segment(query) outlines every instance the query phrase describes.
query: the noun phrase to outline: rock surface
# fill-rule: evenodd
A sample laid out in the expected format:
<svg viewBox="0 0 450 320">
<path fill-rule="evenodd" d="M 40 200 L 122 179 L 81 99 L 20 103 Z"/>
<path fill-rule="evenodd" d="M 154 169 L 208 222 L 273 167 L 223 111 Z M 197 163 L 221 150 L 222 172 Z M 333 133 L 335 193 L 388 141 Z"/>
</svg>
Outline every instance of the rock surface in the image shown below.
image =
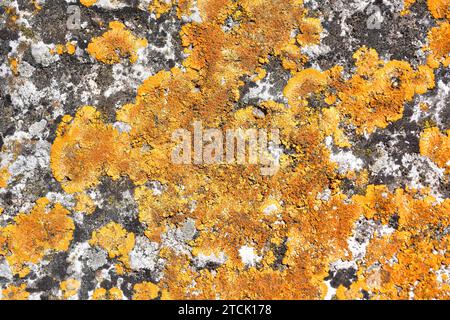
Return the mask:
<svg viewBox="0 0 450 320">
<path fill-rule="evenodd" d="M 0 298 L 9 299 L 448 299 L 450 295 L 450 0 L 259 0 L 153 0 L 2 0 L 0 12 Z M 279 144 L 269 142 L 268 152 L 278 163 L 277 171 L 264 176 L 260 165 L 230 162 L 174 164 L 172 154 L 176 144 L 171 134 L 182 128 L 192 133 L 195 120 L 219 133 L 234 128 L 279 131 Z"/>
</svg>

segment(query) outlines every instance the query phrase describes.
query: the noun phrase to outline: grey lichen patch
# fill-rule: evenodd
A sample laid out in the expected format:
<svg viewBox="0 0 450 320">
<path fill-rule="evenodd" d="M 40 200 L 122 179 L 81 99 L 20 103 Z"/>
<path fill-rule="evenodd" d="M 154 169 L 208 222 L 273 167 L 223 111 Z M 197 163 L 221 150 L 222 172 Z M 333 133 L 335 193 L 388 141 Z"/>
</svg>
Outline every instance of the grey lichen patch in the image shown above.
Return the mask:
<svg viewBox="0 0 450 320">
<path fill-rule="evenodd" d="M 130 263 L 131 269 L 136 271 L 147 270 L 153 272 L 157 270 L 160 272 L 162 271 L 164 264 L 164 260 L 159 257 L 159 246 L 156 242 L 151 242 L 148 238 L 141 236 L 137 237 L 135 245 L 133 249 L 130 253 Z M 161 278 L 160 274 L 157 278 Z"/>
</svg>

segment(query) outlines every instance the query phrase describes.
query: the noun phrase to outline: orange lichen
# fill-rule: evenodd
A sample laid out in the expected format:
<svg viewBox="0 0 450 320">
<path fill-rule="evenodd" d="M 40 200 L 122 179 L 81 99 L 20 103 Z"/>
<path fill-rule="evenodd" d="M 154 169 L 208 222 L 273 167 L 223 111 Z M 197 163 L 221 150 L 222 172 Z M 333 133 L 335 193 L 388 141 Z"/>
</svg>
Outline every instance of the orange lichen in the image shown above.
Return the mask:
<svg viewBox="0 0 450 320">
<path fill-rule="evenodd" d="M 94 107 L 86 106 L 79 110 L 73 119 L 69 116 L 64 117 L 57 131 L 57 137 L 52 145 L 51 156 L 51 168 L 56 179 L 61 182 L 65 191 L 71 193 L 79 192 L 88 187 L 98 184 L 98 179 L 102 174 L 106 174 L 116 179 L 120 177 L 120 170 L 123 164 L 127 165 L 127 154 L 126 147 L 121 143 L 120 139 L 122 135 L 110 125 L 105 125 L 101 120 L 100 113 L 96 111 Z M 110 163 L 112 159 L 117 159 L 118 162 Z"/>
<path fill-rule="evenodd" d="M 80 3 L 85 6 L 88 7 L 89 7 L 95 4 L 98 0 L 80 0 Z"/>
<path fill-rule="evenodd" d="M 72 55 L 74 54 L 76 50 L 76 46 L 72 43 L 67 43 L 66 45 L 66 49 L 68 54 Z"/>
<path fill-rule="evenodd" d="M 129 252 L 133 249 L 135 241 L 135 237 L 133 233 L 127 232 L 119 223 L 111 222 L 106 225 L 92 233 L 92 236 L 89 242 L 91 245 L 98 246 L 106 250 L 110 258 L 116 258 L 123 263 L 127 268 L 129 265 Z"/>
<path fill-rule="evenodd" d="M 262 68 L 258 68 L 255 70 L 257 73 L 253 80 L 256 82 L 257 81 L 261 80 L 265 78 L 267 74 L 266 70 Z"/>
<path fill-rule="evenodd" d="M 146 236 L 153 240 L 160 240 L 159 236 L 164 229 L 161 224 L 162 220 L 176 210 L 167 210 L 167 204 L 169 199 L 166 196 L 160 197 L 154 195 L 152 190 L 145 187 L 140 187 L 135 190 L 135 198 L 139 208 L 139 221 L 147 226 Z"/>
<path fill-rule="evenodd" d="M 290 43 L 283 47 L 280 53 L 281 63 L 285 69 L 290 71 L 295 74 L 297 72 L 303 69 L 303 65 L 307 62 L 308 58 L 303 54 L 302 54 L 299 46 L 293 43 Z M 263 61 L 263 63 L 267 63 L 269 61 Z"/>
<path fill-rule="evenodd" d="M 158 286 L 150 282 L 142 282 L 144 283 L 139 283 L 134 285 L 134 289 L 133 300 L 150 300 L 155 299 L 159 296 L 160 290 Z"/>
<path fill-rule="evenodd" d="M 307 45 L 320 44 L 320 35 L 323 31 L 320 20 L 313 18 L 306 18 L 301 22 L 299 27 L 300 33 L 297 35 L 296 39 L 299 44 L 303 46 Z"/>
<path fill-rule="evenodd" d="M 145 48 L 148 44 L 147 40 L 143 38 L 136 38 L 130 31 L 125 29 L 125 26 L 122 22 L 114 21 L 109 23 L 109 30 L 100 37 L 94 38 L 92 39 L 87 48 L 88 53 L 97 60 L 107 64 L 112 64 L 119 63 L 121 58 L 125 57 L 129 57 L 129 62 L 134 63 L 138 59 L 137 52 L 140 48 Z"/>
<path fill-rule="evenodd" d="M 371 185 L 366 188 L 366 193 L 364 196 L 358 195 L 354 196 L 353 199 L 363 210 L 365 217 L 370 219 L 379 220 L 383 222 L 383 223 L 387 223 L 392 216 L 397 213 L 397 208 L 391 205 L 394 201 L 394 195 L 391 194 L 386 186 L 382 185 L 378 186 Z M 397 200 L 401 201 L 401 199 L 397 199 Z"/>
<path fill-rule="evenodd" d="M 427 2 L 429 10 L 435 19 L 444 19 L 442 18 L 450 19 L 450 0 L 428 0 Z"/>
<path fill-rule="evenodd" d="M 172 0 L 153 0 L 149 5 L 148 9 L 150 10 L 148 11 L 155 13 L 155 14 L 158 19 L 161 15 L 166 13 L 170 11 L 170 10 L 173 6 Z"/>
<path fill-rule="evenodd" d="M 356 61 L 356 73 L 349 80 L 338 86 L 339 91 L 338 96 L 340 100 L 337 104 L 337 108 L 341 113 L 350 117 L 352 124 L 356 125 L 359 132 L 372 132 L 377 128 L 385 128 L 390 122 L 400 120 L 403 115 L 404 103 L 412 100 L 415 94 L 422 94 L 435 86 L 433 70 L 423 65 L 415 71 L 407 62 L 394 60 L 386 62 L 380 60 L 376 51 L 363 47 L 355 53 L 354 57 Z"/>
<path fill-rule="evenodd" d="M 20 286 L 16 286 L 12 285 L 7 287 L 7 288 L 2 290 L 2 300 L 27 300 L 30 294 L 30 293 L 26 291 L 26 284 L 21 284 Z"/>
<path fill-rule="evenodd" d="M 334 142 L 337 146 L 342 147 L 350 147 L 351 145 L 342 129 L 338 128 L 341 121 L 339 113 L 336 108 L 332 107 L 333 108 L 323 109 L 322 112 L 322 120 L 321 125 L 323 128 L 325 134 L 329 136 L 333 136 Z"/>
<path fill-rule="evenodd" d="M 35 205 L 29 214 L 22 213 L 15 217 L 14 222 L 0 229 L 0 254 L 4 256 L 8 262 L 14 274 L 19 274 L 19 276 L 24 276 L 29 273 L 28 264 L 35 264 L 42 260 L 46 254 L 56 251 L 64 251 L 68 249 L 73 234 L 74 226 L 72 219 L 68 217 L 69 212 L 61 204 L 57 203 L 50 207 L 50 201 L 45 198 L 38 199 Z"/>
<path fill-rule="evenodd" d="M 441 203 L 436 202 L 435 198 L 425 193 L 421 194 L 416 192 L 399 189 L 392 193 L 382 186 L 371 186 L 367 195 L 358 197 L 357 202 L 362 205 L 368 218 L 380 218 L 383 224 L 387 225 L 389 217 L 398 216 L 398 229 L 385 234 L 375 234 L 369 244 L 364 264 L 360 266 L 358 273 L 358 281 L 352 284 L 350 289 L 340 288 L 338 298 L 352 299 L 361 298 L 361 289 L 366 290 L 375 299 L 430 299 L 434 298 L 443 299 L 449 298 L 445 285 L 439 283 L 437 276 L 438 271 L 449 266 L 450 260 L 446 249 L 449 244 L 450 239 L 444 230 L 450 222 L 450 200 L 448 199 Z"/>
<path fill-rule="evenodd" d="M 108 290 L 107 290 L 103 288 L 99 288 L 94 290 L 92 297 L 93 300 L 122 300 L 123 298 L 123 292 L 118 288 L 114 287 Z"/>
<path fill-rule="evenodd" d="M 335 67 L 324 72 L 313 69 L 306 69 L 299 72 L 290 79 L 284 90 L 284 94 L 287 98 L 290 105 L 295 107 L 308 105 L 308 99 L 319 99 L 330 105 L 335 105 L 340 114 L 350 117 L 351 123 L 356 126 L 359 133 L 366 132 L 372 132 L 377 128 L 384 128 L 391 122 L 401 119 L 403 115 L 403 106 L 405 102 L 411 101 L 415 94 L 422 94 L 435 87 L 433 70 L 427 66 L 419 66 L 416 71 L 405 61 L 391 61 L 385 62 L 380 60 L 376 51 L 363 47 L 355 53 L 356 72 L 349 80 L 345 81 L 340 78 L 341 67 Z M 334 120 L 338 120 L 339 114 L 334 113 Z M 331 116 L 330 111 L 326 111 L 325 116 Z M 338 91 L 336 95 L 332 93 L 332 89 Z M 345 140 L 340 146 L 345 146 Z"/>
<path fill-rule="evenodd" d="M 8 59 L 10 67 L 10 68 L 14 75 L 17 76 L 18 74 L 18 64 L 19 66 L 17 58 L 10 58 Z"/>
<path fill-rule="evenodd" d="M 11 173 L 9 172 L 8 167 L 4 167 L 0 169 L 0 188 L 6 188 L 8 183 L 8 179 L 11 177 Z"/>
<path fill-rule="evenodd" d="M 450 51 L 450 23 L 446 21 L 438 24 L 438 26 L 431 29 L 428 34 L 428 40 L 429 42 L 428 47 L 424 48 L 429 51 L 431 51 L 427 59 L 427 64 L 432 68 L 438 68 L 441 63 L 446 67 L 450 65 L 450 59 L 449 55 Z"/>
<path fill-rule="evenodd" d="M 285 87 L 283 92 L 291 106 L 296 106 L 301 100 L 307 98 L 311 94 L 317 93 L 324 90 L 328 83 L 328 77 L 326 74 L 319 71 L 315 69 L 307 69 L 298 73 L 293 77 L 289 81 Z"/>
<path fill-rule="evenodd" d="M 56 45 L 55 49 L 51 49 L 50 51 L 52 54 L 56 54 L 61 55 L 66 53 L 70 55 L 73 55 L 76 51 L 76 43 L 74 42 L 67 42 L 65 45 L 61 44 Z"/>
<path fill-rule="evenodd" d="M 450 1 L 448 0 L 427 0 L 427 4 L 428 8 L 432 15 L 435 19 L 445 19 L 443 18 L 449 19 L 450 17 Z M 401 10 L 401 15 L 405 15 L 410 13 L 410 7 L 418 1 L 416 0 L 404 0 L 404 7 L 402 11 Z"/>
<path fill-rule="evenodd" d="M 446 169 L 447 172 L 450 173 L 450 129 L 444 134 L 437 128 L 435 127 L 426 129 L 421 135 L 420 140 L 420 151 L 421 155 L 427 156 L 440 167 Z"/>
<path fill-rule="evenodd" d="M 426 112 L 430 110 L 430 105 L 427 103 L 423 102 L 419 104 L 420 110 L 424 112 Z"/>
<path fill-rule="evenodd" d="M 39 3 L 39 1 L 35 0 L 31 0 L 31 4 L 32 3 L 34 7 L 34 11 L 33 13 L 35 14 L 41 10 L 42 8 L 42 7 Z"/>
<path fill-rule="evenodd" d="M 406 15 L 410 13 L 410 10 L 409 10 L 411 6 L 415 3 L 416 3 L 417 0 L 404 0 L 403 8 L 400 14 L 402 15 Z"/>
<path fill-rule="evenodd" d="M 92 214 L 95 210 L 96 206 L 93 200 L 85 193 L 80 193 L 76 195 L 76 203 L 74 209 L 74 210 L 88 214 Z"/>
<path fill-rule="evenodd" d="M 447 221 L 448 201 L 437 205 L 431 196 L 401 189 L 391 194 L 386 186 L 368 186 L 365 193 L 349 199 L 340 189 L 343 180 L 324 142 L 330 135 L 338 147 L 351 146 L 344 128 L 350 124 L 359 133 L 372 132 L 402 118 L 404 103 L 434 87 L 434 72 L 428 65 L 415 68 L 405 61 L 382 61 L 375 50 L 363 47 L 355 53 L 356 71 L 347 79 L 342 76 L 343 68 L 339 66 L 323 71 L 303 67 L 307 58 L 301 54 L 301 46 L 319 44 L 321 29 L 320 20 L 308 18 L 300 1 L 227 1 L 198 2 L 202 23 L 185 23 L 179 33 L 186 57 L 183 66 L 161 71 L 145 80 L 138 89 L 135 101 L 121 107 L 116 113 L 116 120 L 128 125 L 130 130 L 121 133 L 104 119 L 94 107 L 82 106 L 74 116 L 65 116 L 59 126 L 51 152 L 51 169 L 65 191 L 82 197 L 86 189 L 96 186 L 105 174 L 114 180 L 127 176 L 136 186 L 134 195 L 139 211 L 138 219 L 146 228 L 145 235 L 153 241 L 160 242 L 162 233 L 182 227 L 188 218 L 195 221 L 196 237 L 185 241 L 193 251 L 184 254 L 165 246 L 159 255 L 167 261 L 163 277 L 158 285 L 148 282 L 134 285 L 134 299 L 174 298 L 245 299 L 320 299 L 328 293 L 324 280 L 333 261 L 352 259 L 347 241 L 361 215 L 387 226 L 392 216 L 399 215 L 400 230 L 371 239 L 367 260 L 373 265 L 377 256 L 387 261 L 393 258 L 393 252 L 413 265 L 418 274 L 434 286 L 414 252 L 414 238 L 428 226 L 437 226 L 439 219 Z M 272 177 L 261 176 L 257 167 L 228 164 L 207 165 L 197 164 L 175 165 L 170 159 L 174 144 L 170 134 L 180 128 L 191 129 L 193 120 L 202 120 L 205 128 L 280 129 L 280 140 L 289 153 L 281 155 L 280 170 Z M 236 108 L 244 78 L 249 77 L 256 81 L 264 75 L 265 65 L 275 57 L 293 74 L 283 91 L 289 106 L 268 100 L 256 106 L 264 110 L 264 116 L 255 116 L 253 105 Z M 114 221 L 93 232 L 90 244 L 106 249 L 111 259 L 117 259 L 116 272 L 121 275 L 129 272 L 129 254 L 134 245 L 134 235 Z M 90 53 L 99 60 L 109 64 L 119 62 L 121 56 L 134 54 L 137 49 L 131 44 L 137 40 L 119 23 L 113 23 L 110 31 L 92 41 Z M 362 297 L 361 289 L 382 297 L 395 295 L 392 286 L 383 283 L 401 276 L 394 270 L 373 270 L 368 263 L 358 270 L 359 279 L 349 289 L 342 287 L 337 292 L 338 298 Z M 192 268 L 192 259 L 203 256 L 224 257 L 224 261 L 214 270 Z M 346 173 L 345 177 L 364 191 L 369 180 L 367 171 Z M 239 250 L 244 246 L 251 248 L 257 257 L 249 263 L 243 260 Z M 420 254 L 430 254 L 431 235 L 419 240 Z M 93 298 L 108 298 L 109 291 L 101 288 L 95 290 Z M 162 188 L 157 192 L 148 186 L 148 181 L 158 181 Z M 188 12 L 188 4 L 180 2 L 177 9 L 178 14 Z M 229 17 L 237 23 L 229 30 L 222 27 Z M 78 199 L 75 210 L 84 207 L 85 199 Z M 402 270 L 408 274 L 407 281 L 413 282 L 414 272 Z M 426 261 L 425 266 L 436 270 L 436 264 Z M 326 189 L 330 197 L 321 196 Z M 439 257 L 438 262 L 447 263 L 444 258 Z M 294 40 L 291 34 L 300 33 Z M 399 253 L 401 246 L 408 249 Z"/>
<path fill-rule="evenodd" d="M 60 284 L 60 288 L 64 299 L 68 299 L 75 296 L 76 295 L 81 284 L 79 280 L 73 279 L 67 279 L 69 280 L 62 281 Z"/>
<path fill-rule="evenodd" d="M 163 286 L 171 298 L 194 297 L 194 292 L 201 292 L 197 297 L 214 298 L 218 295 L 224 298 L 272 298 L 275 291 L 280 298 L 323 297 L 327 291 L 321 280 L 327 273 L 329 263 L 343 254 L 355 220 L 360 213 L 357 207 L 344 204 L 344 197 L 339 194 L 338 184 L 333 181 L 336 166 L 329 162 L 329 152 L 323 143 L 325 136 L 320 127 L 321 113 L 307 107 L 307 96 L 323 93 L 326 85 L 337 81 L 338 67 L 323 73 L 313 70 L 298 73 L 285 91 L 293 108 L 288 108 L 270 101 L 263 104 L 266 114 L 263 120 L 246 111 L 233 112 L 233 103 L 238 99 L 242 75 L 253 76 L 266 61 L 270 53 L 280 55 L 291 41 L 291 32 L 299 28 L 304 14 L 303 8 L 295 1 L 279 1 L 264 3 L 245 1 L 239 10 L 239 25 L 231 32 L 225 32 L 216 24 L 217 18 L 223 22 L 228 15 L 235 15 L 238 6 L 234 3 L 217 3 L 214 8 L 201 9 L 203 25 L 189 24 L 183 26 L 181 33 L 183 44 L 189 57 L 184 61 L 185 71 L 175 68 L 169 71 L 162 71 L 146 80 L 138 89 L 136 103 L 123 106 L 117 113 L 116 119 L 129 125 L 132 130 L 121 134 L 101 120 L 101 115 L 91 107 L 83 107 L 74 118 L 65 117 L 58 131 L 52 151 L 52 170 L 67 192 L 78 192 L 97 184 L 100 176 L 105 174 L 115 177 L 126 174 L 138 185 L 135 194 L 139 209 L 139 218 L 147 227 L 145 234 L 157 242 L 162 231 L 178 226 L 189 216 L 195 219 L 200 234 L 191 243 L 194 252 L 207 253 L 209 248 L 228 257 L 225 265 L 219 268 L 216 276 L 206 270 L 194 275 L 186 256 L 178 256 L 167 249 L 163 255 L 169 261 Z M 291 156 L 282 156 L 282 169 L 275 177 L 263 178 L 256 167 L 229 166 L 225 165 L 206 167 L 191 165 L 178 166 L 171 163 L 170 154 L 174 145 L 169 134 L 179 128 L 189 128 L 193 119 L 202 119 L 205 126 L 215 127 L 224 122 L 225 128 L 280 127 L 284 145 L 296 151 Z M 292 234 L 292 243 L 317 243 L 317 246 L 292 246 L 285 260 L 289 270 L 283 271 L 274 268 L 274 248 L 265 249 L 268 242 L 278 246 Z M 249 242 L 260 253 L 263 272 L 247 269 L 240 257 L 239 248 Z M 125 243 L 126 231 L 108 230 L 105 242 L 112 256 L 126 257 L 127 252 L 118 253 L 117 247 Z M 283 205 L 277 208 L 277 215 L 253 210 L 264 206 L 274 190 L 279 190 L 275 196 Z M 150 179 L 157 180 L 166 186 L 161 196 L 142 185 Z M 329 203 L 316 198 L 326 187 L 334 189 L 335 195 Z M 193 277 L 198 277 L 198 286 L 187 291 Z M 295 229 L 307 231 L 299 240 L 295 238 Z M 293 280 L 300 283 L 297 289 L 285 286 Z M 308 83 L 309 73 L 316 77 Z M 210 229 L 221 230 L 211 235 Z M 245 288 L 237 293 L 235 287 Z M 212 281 L 217 289 L 212 291 Z"/>
<path fill-rule="evenodd" d="M 5 13 L 7 17 L 7 22 L 12 25 L 14 25 L 19 17 L 19 16 L 15 7 L 11 6 L 5 6 Z"/>
</svg>

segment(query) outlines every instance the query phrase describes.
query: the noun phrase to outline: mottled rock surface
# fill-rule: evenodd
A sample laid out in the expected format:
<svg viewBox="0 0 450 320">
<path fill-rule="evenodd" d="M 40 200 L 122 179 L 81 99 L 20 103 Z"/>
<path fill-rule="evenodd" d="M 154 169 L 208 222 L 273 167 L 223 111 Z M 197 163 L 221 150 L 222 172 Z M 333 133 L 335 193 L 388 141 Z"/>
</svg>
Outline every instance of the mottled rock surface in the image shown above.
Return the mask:
<svg viewBox="0 0 450 320">
<path fill-rule="evenodd" d="M 450 295 L 450 0 L 217 0 L 0 0 L 0 298 L 13 299 L 448 299 Z M 219 133 L 231 129 L 278 130 L 280 142 L 268 141 L 267 156 L 277 161 L 277 171 L 265 175 L 259 163 L 207 162 L 203 147 L 203 161 L 178 164 L 172 160 L 177 143 L 171 135 L 181 129 L 192 131 L 195 120 Z"/>
</svg>

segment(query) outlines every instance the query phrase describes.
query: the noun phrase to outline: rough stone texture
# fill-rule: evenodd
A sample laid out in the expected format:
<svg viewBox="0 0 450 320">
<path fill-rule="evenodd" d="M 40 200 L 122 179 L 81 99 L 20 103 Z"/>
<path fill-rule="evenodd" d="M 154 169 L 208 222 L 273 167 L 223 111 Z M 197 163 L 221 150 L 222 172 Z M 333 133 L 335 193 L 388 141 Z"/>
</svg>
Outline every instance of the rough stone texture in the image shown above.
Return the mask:
<svg viewBox="0 0 450 320">
<path fill-rule="evenodd" d="M 209 1 L 49 0 L 2 0 L 0 9 L 0 297 L 6 299 L 354 299 L 442 299 L 450 297 L 449 227 L 450 223 L 450 54 L 450 0 L 399 0 Z M 191 164 L 182 166 L 171 163 L 171 134 L 177 129 L 188 128 L 197 119 L 209 128 L 280 129 L 282 143 L 269 151 L 280 159 L 280 170 L 270 177 L 261 176 L 259 166 L 228 164 Z"/>
</svg>

